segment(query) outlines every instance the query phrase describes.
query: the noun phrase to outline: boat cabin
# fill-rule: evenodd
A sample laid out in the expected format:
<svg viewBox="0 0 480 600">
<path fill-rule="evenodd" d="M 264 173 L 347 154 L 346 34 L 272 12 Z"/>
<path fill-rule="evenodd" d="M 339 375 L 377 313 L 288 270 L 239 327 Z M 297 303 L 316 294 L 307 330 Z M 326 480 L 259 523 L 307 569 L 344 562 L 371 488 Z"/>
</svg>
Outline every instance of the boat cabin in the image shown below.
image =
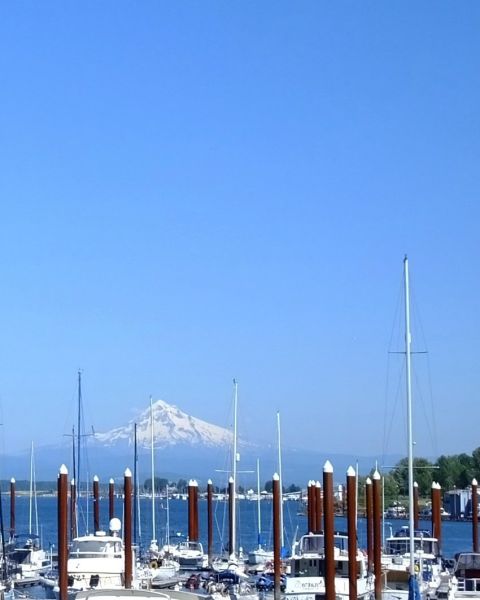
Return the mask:
<svg viewBox="0 0 480 600">
<path fill-rule="evenodd" d="M 410 542 L 409 527 L 403 527 L 393 535 L 386 539 L 386 555 L 409 555 L 410 551 Z M 430 532 L 427 531 L 415 530 L 414 544 L 415 552 L 422 551 L 424 555 L 428 555 L 439 556 L 439 551 L 438 542 L 436 538 L 432 538 Z"/>
<path fill-rule="evenodd" d="M 480 590 L 480 553 L 468 552 L 464 553 L 460 553 L 455 556 L 455 566 L 454 573 L 457 579 L 458 591 L 461 592 L 470 592 L 477 597 Z"/>
</svg>

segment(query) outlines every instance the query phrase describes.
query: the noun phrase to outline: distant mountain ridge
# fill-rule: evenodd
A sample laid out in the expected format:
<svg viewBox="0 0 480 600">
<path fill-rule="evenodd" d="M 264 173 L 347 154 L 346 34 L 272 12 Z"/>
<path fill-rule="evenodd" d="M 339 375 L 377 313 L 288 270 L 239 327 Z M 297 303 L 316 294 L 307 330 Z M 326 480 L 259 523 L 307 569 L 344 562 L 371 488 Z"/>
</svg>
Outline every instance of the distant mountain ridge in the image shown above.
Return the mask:
<svg viewBox="0 0 480 600">
<path fill-rule="evenodd" d="M 229 430 L 189 415 L 177 407 L 162 400 L 153 402 L 154 438 L 156 453 L 156 474 L 176 480 L 180 478 L 196 478 L 202 483 L 211 478 L 220 485 L 226 483 L 231 465 L 233 433 Z M 140 412 L 137 418 L 122 426 L 84 438 L 88 458 L 83 462 L 87 481 L 95 474 L 103 480 L 112 477 L 121 478 L 126 467 L 133 467 L 133 448 L 134 424 L 137 423 L 137 437 L 139 449 L 139 470 L 141 482 L 150 476 L 150 455 L 151 431 L 150 406 Z M 283 448 L 283 480 L 285 484 L 294 483 L 301 485 L 312 478 L 321 479 L 324 461 L 328 458 L 333 463 L 335 481 L 344 481 L 346 467 L 358 462 L 361 475 L 369 472 L 378 457 L 361 457 L 353 453 L 336 454 L 327 452 L 314 443 L 310 449 Z M 255 461 L 260 458 L 262 480 L 269 479 L 278 468 L 276 448 L 267 443 L 255 444 L 244 440 L 239 444 L 240 458 L 239 468 L 244 473 L 240 476 L 239 485 L 255 485 Z M 60 465 L 64 462 L 72 474 L 72 451 L 65 440 L 62 445 L 36 446 L 36 472 L 38 480 L 54 481 Z M 0 473 L 0 478 L 29 478 L 29 449 L 19 454 L 3 457 Z M 395 464 L 401 456 L 384 457 L 388 464 Z"/>
<path fill-rule="evenodd" d="M 153 403 L 152 408 L 154 427 L 154 439 L 155 447 L 160 448 L 182 444 L 187 444 L 193 446 L 203 446 L 211 448 L 225 447 L 232 443 L 233 435 L 230 430 L 189 415 L 178 408 L 162 400 L 158 400 Z M 140 447 L 151 447 L 151 421 L 150 406 L 146 410 L 142 411 L 137 419 L 133 419 L 125 426 L 121 426 L 104 433 L 97 433 L 94 438 L 98 443 L 108 446 L 114 446 L 120 444 L 132 445 L 134 437 L 134 425 L 137 424 L 137 442 Z"/>
</svg>

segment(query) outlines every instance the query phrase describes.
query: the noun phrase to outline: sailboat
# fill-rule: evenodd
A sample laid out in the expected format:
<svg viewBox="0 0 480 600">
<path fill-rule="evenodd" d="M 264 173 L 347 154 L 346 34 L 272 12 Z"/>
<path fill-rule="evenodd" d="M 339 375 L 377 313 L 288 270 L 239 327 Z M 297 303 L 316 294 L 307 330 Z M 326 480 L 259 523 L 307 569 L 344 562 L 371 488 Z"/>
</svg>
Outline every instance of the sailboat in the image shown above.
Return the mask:
<svg viewBox="0 0 480 600">
<path fill-rule="evenodd" d="M 33 578 L 48 571 L 51 567 L 51 563 L 47 554 L 41 547 L 39 531 L 36 480 L 34 453 L 34 444 L 32 440 L 31 444 L 30 461 L 29 521 L 29 528 L 27 534 L 18 534 L 14 536 L 14 548 L 8 557 L 17 564 L 22 578 Z"/>
<path fill-rule="evenodd" d="M 444 571 L 439 553 L 438 541 L 427 532 L 415 531 L 414 522 L 414 495 L 413 450 L 414 446 L 413 433 L 412 391 L 411 380 L 411 349 L 412 339 L 410 327 L 410 302 L 409 265 L 407 255 L 404 259 L 404 289 L 405 335 L 406 388 L 408 443 L 408 471 L 409 511 L 409 528 L 404 528 L 386 540 L 386 551 L 382 558 L 382 569 L 385 583 L 382 593 L 382 600 L 417 600 L 436 597 L 439 590 L 445 588 L 445 581 L 449 578 L 449 574 Z"/>
<path fill-rule="evenodd" d="M 262 532 L 261 509 L 260 471 L 260 462 L 257 457 L 257 512 L 258 534 L 258 544 L 257 548 L 250 551 L 248 555 L 248 559 L 249 565 L 254 566 L 258 572 L 268 562 L 273 561 L 273 551 L 267 551 L 262 546 Z"/>
<path fill-rule="evenodd" d="M 273 551 L 268 551 L 261 547 L 261 521 L 260 498 L 259 460 L 257 458 L 257 508 L 258 530 L 258 548 L 249 552 L 248 561 L 250 565 L 264 565 L 269 562 L 273 561 Z M 283 498 L 282 471 L 281 436 L 280 414 L 277 410 L 277 417 L 276 421 L 277 427 L 277 441 L 278 463 L 279 482 L 280 492 L 280 537 L 282 552 L 285 547 L 284 541 Z"/>
<path fill-rule="evenodd" d="M 151 500 L 152 522 L 152 537 L 148 552 L 148 560 L 149 562 L 148 573 L 143 575 L 150 579 L 152 583 L 162 580 L 172 578 L 178 573 L 180 566 L 179 562 L 165 556 L 165 552 L 159 550 L 156 534 L 156 520 L 155 497 L 155 450 L 154 413 L 152 396 L 150 398 L 151 437 L 151 471 L 152 493 Z"/>
</svg>

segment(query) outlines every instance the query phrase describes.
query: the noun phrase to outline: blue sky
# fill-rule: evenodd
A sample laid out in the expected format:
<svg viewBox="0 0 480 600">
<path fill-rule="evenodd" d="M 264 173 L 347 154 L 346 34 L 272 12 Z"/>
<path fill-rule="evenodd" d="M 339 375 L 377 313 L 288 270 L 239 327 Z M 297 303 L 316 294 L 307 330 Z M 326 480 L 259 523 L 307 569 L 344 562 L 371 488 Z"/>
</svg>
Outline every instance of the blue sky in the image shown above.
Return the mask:
<svg viewBox="0 0 480 600">
<path fill-rule="evenodd" d="M 147 404 L 149 393 L 219 425 L 228 425 L 232 376 L 240 380 L 241 426 L 250 438 L 273 441 L 276 409 L 281 409 L 285 444 L 317 447 L 325 453 L 382 454 L 389 340 L 395 316 L 404 252 L 410 255 L 414 293 L 428 344 L 438 452 L 470 451 L 478 445 L 479 335 L 478 317 L 480 102 L 480 6 L 476 3 L 421 2 L 103 2 L 11 2 L 0 6 L 0 194 L 0 389 L 6 450 L 59 441 L 72 424 L 78 367 L 83 368 L 86 411 L 98 431 L 122 424 Z M 416 434 L 418 453 L 433 454 L 429 424 L 423 421 L 431 399 L 417 410 Z M 388 441 L 388 451 L 403 452 L 406 436 L 398 426 Z M 425 382 L 425 356 L 417 356 L 416 365 Z"/>
</svg>

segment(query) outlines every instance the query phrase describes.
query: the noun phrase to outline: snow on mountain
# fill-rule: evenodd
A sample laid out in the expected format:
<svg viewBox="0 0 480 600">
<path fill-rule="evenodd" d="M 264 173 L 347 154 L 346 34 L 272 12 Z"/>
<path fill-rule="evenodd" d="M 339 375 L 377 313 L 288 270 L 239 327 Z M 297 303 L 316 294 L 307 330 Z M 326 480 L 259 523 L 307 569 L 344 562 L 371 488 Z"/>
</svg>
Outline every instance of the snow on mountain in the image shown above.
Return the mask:
<svg viewBox="0 0 480 600">
<path fill-rule="evenodd" d="M 210 447 L 224 447 L 231 444 L 233 435 L 229 430 L 188 415 L 177 407 L 169 404 L 161 399 L 153 403 L 154 437 L 156 447 L 165 447 L 179 444 L 198 445 Z M 106 446 L 112 446 L 123 443 L 133 444 L 134 432 L 134 423 L 137 422 L 137 440 L 139 446 L 150 447 L 151 441 L 151 423 L 150 406 L 146 410 L 142 411 L 137 419 L 131 420 L 125 427 L 118 427 L 104 433 L 96 433 L 95 440 Z"/>
</svg>

